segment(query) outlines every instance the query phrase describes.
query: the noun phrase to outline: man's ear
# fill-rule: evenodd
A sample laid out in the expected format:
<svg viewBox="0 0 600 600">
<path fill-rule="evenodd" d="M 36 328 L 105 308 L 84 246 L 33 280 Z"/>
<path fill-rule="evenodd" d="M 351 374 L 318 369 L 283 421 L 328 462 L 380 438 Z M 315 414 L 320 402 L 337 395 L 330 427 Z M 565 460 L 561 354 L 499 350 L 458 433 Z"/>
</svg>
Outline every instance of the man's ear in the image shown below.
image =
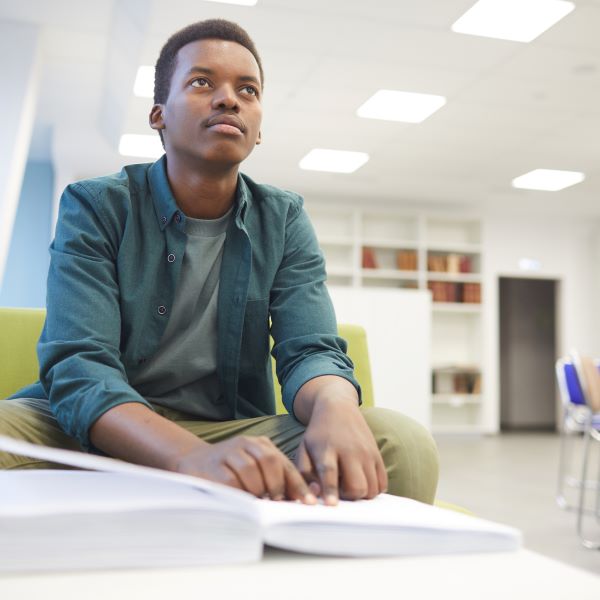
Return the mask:
<svg viewBox="0 0 600 600">
<path fill-rule="evenodd" d="M 256 145 L 259 145 L 261 143 L 262 139 L 262 133 L 259 129 L 257 140 L 256 143 Z"/>
<path fill-rule="evenodd" d="M 151 128 L 156 130 L 160 130 L 165 129 L 164 114 L 164 106 L 160 104 L 155 104 L 152 108 L 149 115 L 149 123 Z"/>
</svg>

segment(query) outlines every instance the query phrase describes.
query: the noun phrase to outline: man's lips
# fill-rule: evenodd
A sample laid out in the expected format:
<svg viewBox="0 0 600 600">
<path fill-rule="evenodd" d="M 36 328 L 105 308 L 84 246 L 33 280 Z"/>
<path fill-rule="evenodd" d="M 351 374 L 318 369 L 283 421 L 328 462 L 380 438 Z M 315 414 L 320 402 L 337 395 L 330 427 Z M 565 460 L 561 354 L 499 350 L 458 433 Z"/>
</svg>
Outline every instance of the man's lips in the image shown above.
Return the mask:
<svg viewBox="0 0 600 600">
<path fill-rule="evenodd" d="M 217 115 L 207 120 L 206 127 L 216 132 L 227 134 L 239 135 L 245 133 L 245 127 L 241 119 L 234 115 Z"/>
</svg>

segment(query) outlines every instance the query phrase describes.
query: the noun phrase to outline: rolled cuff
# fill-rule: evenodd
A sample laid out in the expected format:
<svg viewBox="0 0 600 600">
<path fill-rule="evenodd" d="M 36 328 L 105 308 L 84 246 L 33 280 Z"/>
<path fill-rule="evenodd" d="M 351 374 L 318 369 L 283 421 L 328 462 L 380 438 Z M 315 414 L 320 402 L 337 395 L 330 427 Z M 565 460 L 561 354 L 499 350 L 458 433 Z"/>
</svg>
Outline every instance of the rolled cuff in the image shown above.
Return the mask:
<svg viewBox="0 0 600 600">
<path fill-rule="evenodd" d="M 362 403 L 362 396 L 361 387 L 354 377 L 352 368 L 343 369 L 326 358 L 314 356 L 305 359 L 296 367 L 288 377 L 282 389 L 282 397 L 283 403 L 289 413 L 294 416 L 293 405 L 296 395 L 301 387 L 307 382 L 317 377 L 327 375 L 332 375 L 342 377 L 351 383 L 355 388 L 357 392 L 360 406 Z"/>
<path fill-rule="evenodd" d="M 154 411 L 152 405 L 133 389 L 127 382 L 116 379 L 109 382 L 103 381 L 96 383 L 93 387 L 81 392 L 81 397 L 77 399 L 72 397 L 67 401 L 50 402 L 51 408 L 59 424 L 65 432 L 78 440 L 82 448 L 86 451 L 96 450 L 91 441 L 89 435 L 90 430 L 97 420 L 109 410 L 119 405 L 134 402 L 142 404 Z"/>
</svg>

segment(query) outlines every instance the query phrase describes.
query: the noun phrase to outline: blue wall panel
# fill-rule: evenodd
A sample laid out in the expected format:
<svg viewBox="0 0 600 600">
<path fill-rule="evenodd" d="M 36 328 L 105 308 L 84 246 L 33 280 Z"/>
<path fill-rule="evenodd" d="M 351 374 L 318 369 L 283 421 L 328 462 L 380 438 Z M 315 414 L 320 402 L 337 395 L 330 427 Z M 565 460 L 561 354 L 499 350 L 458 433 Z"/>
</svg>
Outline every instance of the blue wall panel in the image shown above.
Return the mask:
<svg viewBox="0 0 600 600">
<path fill-rule="evenodd" d="M 50 229 L 53 197 L 54 175 L 51 163 L 45 162 L 28 162 L 26 169 L 2 286 L 0 290 L 0 306 L 23 307 L 45 307 L 46 282 L 49 260 Z"/>
</svg>

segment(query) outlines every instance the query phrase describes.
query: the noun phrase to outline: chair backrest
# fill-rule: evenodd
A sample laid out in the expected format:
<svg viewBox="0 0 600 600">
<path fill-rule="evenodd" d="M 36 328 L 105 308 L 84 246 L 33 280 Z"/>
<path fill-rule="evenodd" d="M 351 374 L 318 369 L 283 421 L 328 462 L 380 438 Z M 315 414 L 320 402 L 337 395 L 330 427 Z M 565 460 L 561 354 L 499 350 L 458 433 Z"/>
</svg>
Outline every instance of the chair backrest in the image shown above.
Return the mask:
<svg viewBox="0 0 600 600">
<path fill-rule="evenodd" d="M 0 308 L 0 400 L 4 399 L 23 387 L 36 381 L 39 376 L 39 370 L 36 352 L 36 345 L 42 330 L 45 317 L 45 309 Z"/>
<path fill-rule="evenodd" d="M 562 401 L 564 406 L 571 404 L 578 405 L 587 405 L 586 398 L 576 367 L 570 358 L 561 358 L 556 361 L 556 374 Z"/>
<path fill-rule="evenodd" d="M 571 355 L 571 359 L 575 367 L 583 393 L 586 404 L 594 413 L 600 413 L 600 374 L 598 361 L 593 359 L 589 356 L 581 355 L 576 351 L 572 351 Z"/>
<path fill-rule="evenodd" d="M 37 380 L 39 376 L 39 369 L 36 352 L 36 346 L 44 323 L 45 309 L 0 308 L 0 400 L 9 396 L 19 389 Z M 355 376 L 361 385 L 363 397 L 363 407 L 374 406 L 371 373 L 365 330 L 361 326 L 340 324 L 338 328 L 340 334 L 348 343 L 348 353 L 355 365 Z M 274 373 L 274 387 L 276 398 L 277 413 L 282 414 L 286 412 L 281 399 L 281 391 Z M 273 360 L 273 374 L 275 369 Z"/>
</svg>

